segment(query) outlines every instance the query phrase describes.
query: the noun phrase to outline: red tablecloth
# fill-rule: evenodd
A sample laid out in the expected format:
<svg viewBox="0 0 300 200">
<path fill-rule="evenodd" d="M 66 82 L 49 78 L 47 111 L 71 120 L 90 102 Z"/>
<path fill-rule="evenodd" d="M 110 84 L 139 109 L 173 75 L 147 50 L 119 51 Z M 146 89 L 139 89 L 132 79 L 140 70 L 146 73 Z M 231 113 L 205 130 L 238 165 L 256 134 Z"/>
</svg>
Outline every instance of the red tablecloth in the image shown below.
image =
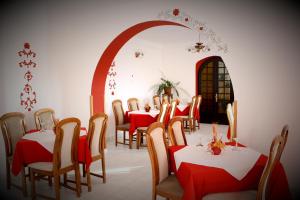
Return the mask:
<svg viewBox="0 0 300 200">
<path fill-rule="evenodd" d="M 182 199 L 187 200 L 201 200 L 203 196 L 210 193 L 227 192 L 231 192 L 244 190 L 257 189 L 259 181 L 265 165 L 267 161 L 267 157 L 265 155 L 261 155 L 257 161 L 255 165 L 241 181 L 239 181 L 223 169 L 182 162 L 177 172 L 175 171 L 177 177 L 184 191 L 184 195 Z M 282 165 L 278 163 L 275 168 L 271 176 L 270 185 L 271 200 L 287 199 L 291 199 L 291 196 L 286 175 Z M 176 170 L 174 157 L 174 153 L 185 146 L 173 146 L 169 147 L 170 159 L 170 166 L 171 170 Z"/>
<path fill-rule="evenodd" d="M 22 139 L 21 140 L 17 142 L 13 158 L 12 167 L 12 172 L 15 176 L 18 175 L 22 168 L 22 166 L 28 165 L 28 164 L 36 162 L 51 162 L 52 160 L 53 154 L 51 153 L 42 146 L 38 143 L 38 142 L 30 140 Z M 83 162 L 86 163 L 86 168 L 90 167 L 91 161 L 91 153 L 88 147 L 86 135 L 79 137 L 78 150 L 78 158 L 79 162 Z"/>
<path fill-rule="evenodd" d="M 156 122 L 158 117 L 158 115 L 154 117 L 150 116 L 152 115 L 138 114 L 130 114 L 129 117 L 127 111 L 125 115 L 126 117 L 124 118 L 127 118 L 130 123 L 129 133 L 132 134 L 133 134 L 138 127 L 147 127 L 154 122 Z"/>
</svg>

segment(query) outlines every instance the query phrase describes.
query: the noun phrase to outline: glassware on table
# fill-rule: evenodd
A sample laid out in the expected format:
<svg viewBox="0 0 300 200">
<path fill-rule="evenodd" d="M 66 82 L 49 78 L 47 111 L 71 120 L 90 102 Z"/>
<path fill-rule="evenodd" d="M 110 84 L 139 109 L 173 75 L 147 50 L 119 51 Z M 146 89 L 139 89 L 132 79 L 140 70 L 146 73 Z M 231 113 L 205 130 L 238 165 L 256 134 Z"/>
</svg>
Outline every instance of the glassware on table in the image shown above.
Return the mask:
<svg viewBox="0 0 300 200">
<path fill-rule="evenodd" d="M 45 122 L 41 121 L 40 123 L 41 129 L 40 127 L 40 132 L 45 132 Z"/>
<path fill-rule="evenodd" d="M 238 150 L 238 139 L 239 138 L 235 137 L 233 139 L 235 142 L 235 144 L 232 148 L 232 150 L 236 150 L 234 151 Z"/>
</svg>

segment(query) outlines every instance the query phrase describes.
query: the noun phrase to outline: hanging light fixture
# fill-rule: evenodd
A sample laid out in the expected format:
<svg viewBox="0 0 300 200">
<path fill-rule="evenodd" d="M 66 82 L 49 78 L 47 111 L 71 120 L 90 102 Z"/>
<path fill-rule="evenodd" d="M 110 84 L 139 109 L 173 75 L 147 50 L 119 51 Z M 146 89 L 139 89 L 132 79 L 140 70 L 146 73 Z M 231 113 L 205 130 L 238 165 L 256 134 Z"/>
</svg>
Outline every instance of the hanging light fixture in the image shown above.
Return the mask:
<svg viewBox="0 0 300 200">
<path fill-rule="evenodd" d="M 194 53 L 198 53 L 202 51 L 203 52 L 210 51 L 210 48 L 209 47 L 204 45 L 202 41 L 201 43 L 200 36 L 201 32 L 203 29 L 203 27 L 200 27 L 199 30 L 199 42 L 195 42 L 197 43 L 193 46 L 189 48 L 188 47 L 188 51 Z"/>
</svg>

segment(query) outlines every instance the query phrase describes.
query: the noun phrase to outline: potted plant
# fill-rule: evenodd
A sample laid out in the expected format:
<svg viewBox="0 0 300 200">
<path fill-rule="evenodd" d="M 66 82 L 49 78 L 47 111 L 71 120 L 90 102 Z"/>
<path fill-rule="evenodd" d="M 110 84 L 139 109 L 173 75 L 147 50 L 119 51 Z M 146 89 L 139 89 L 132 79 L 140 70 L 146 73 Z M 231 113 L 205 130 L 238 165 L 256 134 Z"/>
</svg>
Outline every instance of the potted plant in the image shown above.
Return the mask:
<svg viewBox="0 0 300 200">
<path fill-rule="evenodd" d="M 181 83 L 179 82 L 173 83 L 175 82 L 173 82 L 164 78 L 161 78 L 161 82 L 162 81 L 158 86 L 157 95 L 161 95 L 164 90 L 164 93 L 170 96 L 171 94 L 172 89 L 174 89 L 178 97 L 179 95 L 179 91 L 178 93 L 177 86 Z"/>
</svg>

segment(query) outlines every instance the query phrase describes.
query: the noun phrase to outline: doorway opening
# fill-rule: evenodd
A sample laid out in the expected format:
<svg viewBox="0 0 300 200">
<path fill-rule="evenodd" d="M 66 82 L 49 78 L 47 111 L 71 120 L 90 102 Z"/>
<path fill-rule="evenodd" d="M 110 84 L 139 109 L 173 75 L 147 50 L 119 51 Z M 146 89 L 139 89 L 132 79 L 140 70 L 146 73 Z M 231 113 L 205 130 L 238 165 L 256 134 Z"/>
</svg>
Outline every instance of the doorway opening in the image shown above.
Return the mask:
<svg viewBox="0 0 300 200">
<path fill-rule="evenodd" d="M 202 100 L 200 108 L 201 123 L 215 123 L 228 125 L 226 109 L 228 103 L 232 103 L 234 100 L 234 93 L 232 84 L 230 76 L 228 71 L 221 57 L 217 56 L 213 56 L 200 60 L 196 65 L 196 95 L 200 94 L 202 96 Z"/>
</svg>

